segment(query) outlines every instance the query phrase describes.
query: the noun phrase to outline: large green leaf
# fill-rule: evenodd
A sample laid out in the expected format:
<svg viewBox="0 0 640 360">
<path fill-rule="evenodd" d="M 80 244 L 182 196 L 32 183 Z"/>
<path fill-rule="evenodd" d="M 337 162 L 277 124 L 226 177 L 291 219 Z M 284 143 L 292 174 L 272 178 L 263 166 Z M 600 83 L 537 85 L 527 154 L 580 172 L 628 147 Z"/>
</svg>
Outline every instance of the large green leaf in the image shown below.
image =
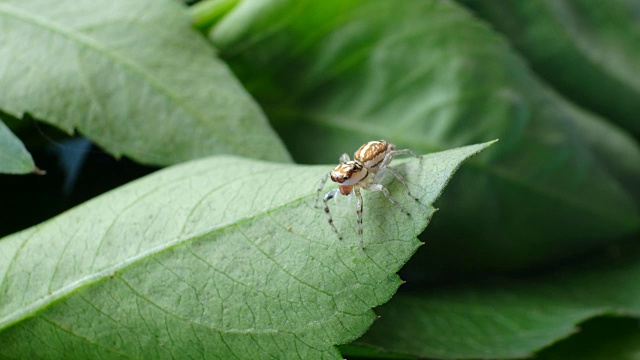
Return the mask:
<svg viewBox="0 0 640 360">
<path fill-rule="evenodd" d="M 256 158 L 281 161 L 290 159 L 287 152 L 267 122 L 262 112 L 231 73 L 225 64 L 216 58 L 214 49 L 190 27 L 188 12 L 174 0 L 118 0 L 103 2 L 88 0 L 0 0 L 0 89 L 0 109 L 17 117 L 29 113 L 70 133 L 77 130 L 116 156 L 123 154 L 143 163 L 165 165 L 213 154 L 238 154 Z"/>
<path fill-rule="evenodd" d="M 11 174 L 20 174 L 33 173 L 38 171 L 31 156 L 22 143 L 0 119 L 0 173 Z"/>
<path fill-rule="evenodd" d="M 516 48 L 527 58 L 533 69 L 568 97 L 588 108 L 607 116 L 640 137 L 640 123 L 637 118 L 640 111 L 640 37 L 640 13 L 637 2 L 626 0 L 592 0 L 570 1 L 566 0 L 536 1 L 461 0 L 506 35 Z"/>
<path fill-rule="evenodd" d="M 598 263 L 588 263 L 575 269 L 560 271 L 540 277 L 497 284 L 479 284 L 447 289 L 437 289 L 411 294 L 397 294 L 392 301 L 376 310 L 381 317 L 364 336 L 355 343 L 383 351 L 403 353 L 420 357 L 451 359 L 497 359 L 530 357 L 535 352 L 578 331 L 577 324 L 595 316 L 613 314 L 640 317 L 640 252 L 635 244 L 636 249 L 624 249 L 625 258 L 620 259 L 620 255 L 608 258 L 600 254 Z M 565 359 L 584 359 L 576 355 Z M 612 360 L 620 357 L 610 356 Z"/>
<path fill-rule="evenodd" d="M 504 139 L 500 149 L 479 157 L 458 175 L 441 201 L 444 206 L 458 209 L 437 218 L 430 230 L 437 230 L 424 264 L 460 269 L 522 267 L 571 254 L 619 238 L 640 229 L 640 217 L 636 200 L 640 200 L 640 148 L 627 135 L 564 101 L 537 81 L 524 64 L 496 33 L 451 1 L 421 0 L 394 1 L 378 0 L 325 1 L 261 0 L 241 2 L 213 28 L 210 34 L 221 53 L 265 109 L 296 159 L 302 162 L 326 162 L 336 157 L 343 149 L 373 138 L 385 138 L 403 146 L 429 151 L 499 138 Z"/>
<path fill-rule="evenodd" d="M 401 183 L 391 181 L 389 189 L 412 216 L 391 205 L 380 193 L 367 193 L 364 199 L 365 251 L 359 246 L 355 228 L 355 200 L 341 197 L 333 207 L 335 222 L 345 238 L 340 242 L 328 225 L 323 211 L 313 207 L 318 181 L 331 167 L 284 165 L 232 157 L 216 157 L 183 164 L 153 174 L 97 198 L 43 224 L 0 240 L 0 356 L 15 358 L 243 358 L 342 358 L 333 345 L 348 342 L 362 335 L 376 317 L 371 308 L 387 301 L 402 282 L 395 273 L 421 245 L 415 237 L 424 230 L 435 209 L 431 206 L 462 161 L 487 147 L 489 143 L 426 155 L 421 159 L 397 160 L 397 168 L 405 176 L 419 203 L 405 195 Z"/>
</svg>

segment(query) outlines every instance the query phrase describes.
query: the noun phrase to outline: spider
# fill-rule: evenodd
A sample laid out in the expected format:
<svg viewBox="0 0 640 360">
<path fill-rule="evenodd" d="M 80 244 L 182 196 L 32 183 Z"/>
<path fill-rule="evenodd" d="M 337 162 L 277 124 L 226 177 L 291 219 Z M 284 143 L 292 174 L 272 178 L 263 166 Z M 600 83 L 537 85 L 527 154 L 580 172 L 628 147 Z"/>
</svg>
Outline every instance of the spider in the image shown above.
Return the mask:
<svg viewBox="0 0 640 360">
<path fill-rule="evenodd" d="M 356 209 L 359 240 L 361 248 L 364 249 L 362 217 L 363 207 L 363 202 L 360 188 L 375 191 L 381 191 L 392 204 L 399 207 L 405 214 L 410 215 L 390 194 L 387 188 L 379 183 L 384 173 L 388 171 L 406 187 L 408 193 L 415 201 L 420 202 L 417 198 L 411 194 L 404 178 L 393 168 L 388 165 L 395 155 L 408 154 L 418 157 L 411 149 L 395 150 L 395 145 L 384 140 L 369 142 L 361 146 L 354 154 L 353 162 L 345 152 L 340 158 L 340 164 L 330 172 L 324 175 L 317 189 L 317 194 L 315 206 L 317 208 L 321 192 L 325 185 L 328 178 L 339 184 L 338 189 L 334 189 L 326 193 L 323 199 L 325 212 L 329 223 L 341 241 L 342 237 L 334 224 L 328 205 L 328 201 L 335 197 L 339 191 L 341 195 L 348 195 L 353 191 L 357 199 Z"/>
</svg>

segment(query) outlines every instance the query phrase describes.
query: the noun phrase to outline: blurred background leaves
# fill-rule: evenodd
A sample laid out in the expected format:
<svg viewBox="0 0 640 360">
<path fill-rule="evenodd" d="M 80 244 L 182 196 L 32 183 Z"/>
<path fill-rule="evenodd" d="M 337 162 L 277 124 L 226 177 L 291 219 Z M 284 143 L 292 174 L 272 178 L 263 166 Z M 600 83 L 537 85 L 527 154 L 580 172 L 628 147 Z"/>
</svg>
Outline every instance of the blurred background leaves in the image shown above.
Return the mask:
<svg viewBox="0 0 640 360">
<path fill-rule="evenodd" d="M 305 163 L 330 163 L 338 154 L 377 135 L 424 153 L 492 137 L 502 138 L 497 150 L 482 155 L 461 170 L 438 203 L 442 211 L 422 238 L 428 245 L 404 268 L 403 277 L 413 280 L 402 294 L 379 310 L 383 317 L 361 341 L 385 355 L 396 353 L 439 358 L 522 358 L 575 332 L 577 324 L 591 317 L 621 309 L 614 294 L 627 292 L 634 282 L 621 283 L 608 278 L 596 279 L 593 288 L 562 292 L 579 286 L 570 279 L 557 290 L 559 297 L 529 288 L 536 281 L 548 286 L 559 268 L 578 266 L 577 274 L 586 269 L 578 264 L 595 256 L 615 263 L 623 255 L 616 251 L 619 241 L 638 238 L 640 185 L 640 150 L 636 137 L 638 93 L 623 90 L 636 82 L 639 43 L 617 38 L 616 32 L 629 32 L 621 38 L 637 37 L 638 12 L 632 11 L 630 3 L 614 2 L 606 13 L 596 9 L 609 6 L 601 1 L 584 15 L 574 2 L 539 2 L 536 6 L 565 7 L 567 23 L 579 22 L 592 29 L 583 36 L 598 38 L 601 31 L 616 40 L 615 47 L 596 42 L 589 52 L 578 56 L 584 64 L 595 62 L 586 55 L 608 57 L 596 73 L 541 40 L 531 46 L 571 87 L 564 87 L 536 65 L 529 54 L 512 45 L 510 39 L 492 29 L 493 25 L 456 3 L 445 1 L 295 1 L 243 1 L 209 31 L 209 36 L 250 92 L 258 100 L 297 161 Z M 524 26 L 547 14 L 534 9 L 527 20 L 510 18 L 508 9 L 495 18 Z M 503 290 L 481 283 L 497 277 L 502 285 L 520 288 L 506 298 L 513 302 L 505 306 Z M 497 7 L 508 2 L 477 1 L 469 4 L 470 10 Z M 426 320 L 401 301 L 406 295 L 425 310 Z M 470 319 L 482 305 L 494 312 L 482 319 Z M 550 38 L 558 38 L 564 30 L 542 25 Z M 587 107 L 582 100 L 602 92 L 607 95 Z M 623 273 L 622 278 L 639 279 L 636 270 Z M 559 49 L 580 48 L 571 39 Z M 344 354 L 363 354 L 352 347 L 344 347 Z M 580 303 L 603 300 L 588 310 Z M 443 285 L 455 295 L 441 297 Z M 623 252 L 635 264 L 636 252 Z M 409 351 L 411 344 L 430 351 Z M 618 23 L 615 13 L 624 13 L 625 19 Z M 465 309 L 456 294 L 469 301 Z M 617 104 L 617 92 L 627 99 Z M 606 102 L 615 112 L 598 106 Z M 554 304 L 561 309 L 558 313 L 548 308 Z M 611 72 L 617 60 L 622 66 Z"/>
<path fill-rule="evenodd" d="M 443 358 L 462 357 L 456 341 L 467 342 L 465 358 L 520 357 L 535 354 L 541 358 L 580 358 L 586 349 L 611 341 L 611 327 L 624 347 L 600 347 L 613 358 L 630 358 L 638 343 L 637 309 L 621 311 L 620 296 L 637 301 L 632 281 L 610 281 L 605 274 L 620 265 L 637 266 L 640 260 L 636 246 L 640 233 L 640 5 L 634 0 L 540 1 L 444 0 L 411 0 L 396 2 L 377 0 L 254 0 L 250 1 L 208 0 L 192 5 L 193 24 L 211 40 L 209 45 L 199 41 L 203 53 L 219 56 L 259 104 L 294 160 L 301 163 L 335 163 L 342 152 L 352 152 L 365 141 L 382 138 L 423 153 L 501 138 L 497 144 L 461 169 L 436 205 L 441 209 L 421 239 L 427 243 L 401 273 L 410 282 L 379 312 L 389 314 L 403 310 L 402 299 L 410 298 L 439 320 L 420 320 L 437 331 L 445 328 L 450 335 L 436 340 L 430 331 L 403 333 L 401 318 L 387 323 L 384 316 L 372 329 L 369 339 L 376 339 L 378 353 L 363 341 L 343 349 L 345 355 L 387 356 L 402 353 L 402 340 L 425 346 L 441 345 L 441 352 L 403 353 Z M 25 143 L 37 166 L 49 171 L 48 185 L 57 181 L 56 189 L 38 193 L 36 204 L 53 203 L 60 212 L 60 196 L 71 206 L 104 190 L 93 183 L 129 163 L 113 186 L 152 170 L 124 160 L 114 161 L 92 146 L 87 152 L 65 142 L 65 135 L 31 121 L 9 121 L 13 112 L 3 106 L 10 129 Z M 51 216 L 33 208 L 34 176 L 19 181 L 3 175 L 0 186 L 14 193 L 9 208 L 26 208 L 13 214 L 24 224 Z M 570 280 L 551 296 L 531 289 L 552 287 L 557 275 L 572 273 L 578 278 L 589 272 L 599 285 L 574 294 L 577 284 Z M 481 303 L 493 312 L 476 324 L 456 320 Z M 78 180 L 68 186 L 69 166 L 58 166 L 60 153 L 75 153 Z M 561 303 L 564 321 L 546 322 L 540 313 Z M 473 346 L 472 341 L 486 335 L 490 327 L 494 346 Z M 577 324 L 593 316 L 611 313 L 622 317 L 588 320 L 576 336 Z M 3 234 L 17 230 L 14 221 L 0 223 Z M 621 279 L 640 281 L 640 273 L 622 272 Z M 460 298 L 443 294 L 471 294 L 462 298 L 474 306 L 460 308 Z M 96 154 L 112 165 L 94 167 Z M 598 303 L 597 311 L 584 310 L 584 303 Z M 509 289 L 510 306 L 505 306 L 505 289 Z M 511 342 L 518 334 L 527 341 Z M 189 94 L 202 90 L 195 83 Z M 78 186 L 88 190 L 78 196 Z"/>
<path fill-rule="evenodd" d="M 636 136 L 640 135 L 640 103 L 638 99 L 640 94 L 640 51 L 637 47 L 640 42 L 640 3 L 632 0 L 620 0 L 604 1 L 596 0 L 574 1 L 563 0 L 551 1 L 505 1 L 461 0 L 463 4 L 470 8 L 508 38 L 513 47 L 525 57 L 534 71 L 547 82 L 569 99 L 588 110 L 599 114 L 629 131 Z"/>
<path fill-rule="evenodd" d="M 428 239 L 430 247 L 422 262 L 429 268 L 471 272 L 521 269 L 571 256 L 636 232 L 640 226 L 638 207 L 640 175 L 640 148 L 628 135 L 594 115 L 576 107 L 543 84 L 502 38 L 455 3 L 439 1 L 390 2 L 386 1 L 243 1 L 209 32 L 222 55 L 261 104 L 296 160 L 305 163 L 330 163 L 345 149 L 353 149 L 370 138 L 385 137 L 401 146 L 427 152 L 500 137 L 499 148 L 474 160 L 452 183 L 438 205 L 448 214 L 436 217 Z"/>
</svg>

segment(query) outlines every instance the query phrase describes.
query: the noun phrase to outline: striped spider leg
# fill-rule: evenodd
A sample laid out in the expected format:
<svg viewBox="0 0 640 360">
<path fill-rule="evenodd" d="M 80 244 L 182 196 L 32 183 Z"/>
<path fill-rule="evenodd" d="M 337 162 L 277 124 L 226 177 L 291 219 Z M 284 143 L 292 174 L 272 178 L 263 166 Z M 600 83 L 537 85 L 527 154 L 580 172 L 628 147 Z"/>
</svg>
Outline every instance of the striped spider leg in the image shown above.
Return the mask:
<svg viewBox="0 0 640 360">
<path fill-rule="evenodd" d="M 406 182 L 403 176 L 397 172 L 394 168 L 389 165 L 395 155 L 409 154 L 415 157 L 422 158 L 409 149 L 395 150 L 395 145 L 382 140 L 377 141 L 371 141 L 361 146 L 355 154 L 355 159 L 362 162 L 363 166 L 376 175 L 375 176 L 373 182 L 378 184 L 387 171 L 397 178 L 404 186 L 407 190 L 407 194 L 417 202 L 420 201 L 410 191 Z"/>
<path fill-rule="evenodd" d="M 327 216 L 327 220 L 339 239 L 343 238 L 335 226 L 329 208 L 328 201 L 332 199 L 339 193 L 346 196 L 353 192 L 356 197 L 356 207 L 358 231 L 361 249 L 364 249 L 362 216 L 363 210 L 363 201 L 360 189 L 379 191 L 394 205 L 400 208 L 406 215 L 411 216 L 391 195 L 387 188 L 379 183 L 384 173 L 388 171 L 406 187 L 409 195 L 415 200 L 419 201 L 409 190 L 405 179 L 394 169 L 388 165 L 395 155 L 410 154 L 419 157 L 409 149 L 395 150 L 395 145 L 383 140 L 371 141 L 363 145 L 355 152 L 353 162 L 345 152 L 340 158 L 340 164 L 330 172 L 324 175 L 317 189 L 317 195 L 315 205 L 317 209 L 321 192 L 329 178 L 340 185 L 337 189 L 333 189 L 326 193 L 323 199 L 324 203 L 324 210 Z"/>
</svg>

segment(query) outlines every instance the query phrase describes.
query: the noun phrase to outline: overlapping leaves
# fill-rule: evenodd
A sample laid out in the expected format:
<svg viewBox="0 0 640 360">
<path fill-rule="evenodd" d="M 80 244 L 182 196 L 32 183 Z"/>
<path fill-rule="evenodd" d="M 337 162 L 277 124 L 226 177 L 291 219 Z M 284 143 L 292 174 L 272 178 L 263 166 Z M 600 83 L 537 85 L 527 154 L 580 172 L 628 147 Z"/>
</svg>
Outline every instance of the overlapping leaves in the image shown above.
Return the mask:
<svg viewBox="0 0 640 360">
<path fill-rule="evenodd" d="M 243 2 L 211 30 L 211 37 L 222 50 L 223 55 L 267 111 L 298 161 L 326 161 L 330 152 L 306 149 L 337 149 L 379 135 L 418 149 L 437 149 L 491 136 L 505 139 L 499 150 L 477 159 L 458 175 L 442 200 L 443 207 L 457 208 L 434 221 L 430 250 L 411 270 L 430 268 L 447 272 L 463 270 L 529 268 L 533 265 L 569 257 L 603 243 L 611 243 L 639 231 L 640 151 L 637 142 L 621 129 L 573 105 L 541 83 L 502 38 L 455 3 L 444 1 L 355 1 L 262 1 Z M 393 300 L 386 307 L 388 314 L 405 314 L 379 324 L 379 335 L 370 337 L 368 344 L 387 351 L 407 349 L 408 343 L 422 349 L 413 355 L 448 357 L 524 356 L 572 332 L 577 322 L 619 306 L 615 298 L 600 297 L 600 305 L 586 310 L 573 298 L 564 298 L 566 307 L 558 310 L 555 323 L 527 322 L 526 306 L 499 310 L 474 323 L 464 322 L 473 311 L 474 301 L 484 299 L 488 310 L 501 303 L 501 294 L 481 287 L 456 317 L 456 300 L 427 291 L 413 300 L 427 309 L 424 316 L 407 315 L 405 303 Z M 603 278 L 604 287 L 585 290 L 583 301 L 589 302 L 605 293 L 616 294 L 615 282 Z M 515 293 L 521 304 L 536 304 L 536 293 Z M 491 333 L 494 347 L 481 347 L 485 333 Z M 491 331 L 492 319 L 503 324 Z M 596 94 L 605 90 L 598 86 L 588 90 Z M 317 135 L 311 140 L 302 135 L 310 131 Z M 521 322 L 525 322 L 524 331 L 513 331 Z M 531 337 L 522 341 L 512 341 L 519 335 Z M 403 320 L 425 328 L 409 327 Z M 449 336 L 441 336 L 443 329 L 450 329 Z M 441 301 L 438 308 L 427 305 Z M 626 276 L 638 276 L 631 270 Z M 294 94 L 283 99 L 281 94 Z"/>
<path fill-rule="evenodd" d="M 243 1 L 212 29 L 211 37 L 222 53 L 265 109 L 296 159 L 302 162 L 328 162 L 331 155 L 375 137 L 385 137 L 409 147 L 429 151 L 498 138 L 505 139 L 498 150 L 476 160 L 451 184 L 452 191 L 443 197 L 443 204 L 455 209 L 432 224 L 438 235 L 425 262 L 436 268 L 491 269 L 522 268 L 615 240 L 640 229 L 640 215 L 636 200 L 640 199 L 640 149 L 625 133 L 564 101 L 541 85 L 512 50 L 494 32 L 456 4 L 445 1 L 277 1 Z"/>
<path fill-rule="evenodd" d="M 640 250 L 628 244 L 621 248 L 615 247 L 608 253 L 600 254 L 598 261 L 592 261 L 577 266 L 518 281 L 502 281 L 498 283 L 484 283 L 411 294 L 398 294 L 392 302 L 380 308 L 378 312 L 382 317 L 363 338 L 359 339 L 356 343 L 370 348 L 420 357 L 451 359 L 501 359 L 530 358 L 535 352 L 579 331 L 579 324 L 595 316 L 610 315 L 636 317 L 640 315 L 640 288 L 637 281 L 640 277 Z M 578 348 L 562 345 L 566 358 L 584 358 L 575 355 Z M 619 336 L 636 334 L 627 328 Z M 581 354 L 595 343 L 591 345 L 582 344 Z M 611 352 L 609 358 L 620 358 L 616 352 Z M 548 353 L 555 353 L 560 350 L 550 349 Z"/>
<path fill-rule="evenodd" d="M 328 170 L 326 166 L 281 165 L 231 157 L 216 157 L 169 168 L 106 194 L 38 226 L 0 240 L 0 355 L 12 358 L 243 358 L 342 358 L 333 346 L 360 337 L 376 317 L 370 309 L 387 301 L 402 282 L 395 273 L 420 245 L 416 237 L 424 229 L 435 210 L 432 205 L 462 161 L 490 145 L 482 144 L 429 155 L 396 164 L 421 202 L 411 200 L 399 182 L 391 182 L 389 188 L 411 216 L 390 204 L 380 192 L 365 195 L 365 252 L 358 244 L 355 228 L 354 202 L 342 199 L 333 207 L 336 226 L 343 232 L 344 241 L 339 241 L 326 222 L 324 213 L 313 206 L 318 179 Z"/>
<path fill-rule="evenodd" d="M 187 12 L 175 1 L 121 0 L 98 3 L 94 1 L 1 0 L 0 5 L 0 89 L 0 110 L 16 117 L 28 113 L 69 133 L 78 131 L 116 156 L 125 155 L 146 164 L 165 165 L 213 154 L 237 154 L 255 158 L 285 161 L 290 158 L 260 110 L 224 64 L 215 57 L 215 51 L 201 36 L 191 29 Z"/>
<path fill-rule="evenodd" d="M 637 47 L 640 42 L 640 13 L 637 2 L 625 0 L 602 1 L 598 0 L 570 1 L 564 0 L 523 2 L 517 1 L 509 2 L 478 0 L 460 0 L 507 36 L 515 48 L 525 56 L 535 71 L 565 95 L 584 107 L 601 114 L 640 137 L 640 123 L 637 115 L 640 111 L 640 75 L 637 69 L 640 68 L 640 52 Z"/>
<path fill-rule="evenodd" d="M 439 204 L 443 210 L 427 233 L 428 250 L 409 270 L 417 277 L 433 276 L 424 269 L 443 271 L 522 268 L 566 257 L 639 231 L 640 151 L 636 141 L 621 129 L 572 105 L 539 81 L 501 36 L 452 1 L 326 1 L 254 0 L 210 2 L 215 10 L 204 24 L 223 18 L 210 34 L 225 58 L 264 107 L 295 158 L 303 162 L 333 162 L 339 153 L 379 137 L 425 152 L 501 137 L 501 145 L 462 169 Z M 107 357 L 206 357 L 220 354 L 254 358 L 260 354 L 339 357 L 332 345 L 356 338 L 371 322 L 370 308 L 387 300 L 399 283 L 392 274 L 417 245 L 412 235 L 391 245 L 373 240 L 372 259 L 359 258 L 354 239 L 329 252 L 332 235 L 323 217 L 306 206 L 313 190 L 291 185 L 311 182 L 311 170 L 235 160 L 238 165 L 208 161 L 210 168 L 162 188 L 163 195 L 141 191 L 140 182 L 35 229 L 2 240 L 0 269 L 12 274 L 0 289 L 0 304 L 7 301 L 12 326 L 0 335 L 0 349 L 10 356 L 20 351 L 38 357 L 37 348 L 85 359 L 99 352 Z M 0 1 L 0 23 L 39 28 L 32 39 L 46 38 L 51 21 L 77 37 L 94 39 L 112 55 L 123 55 L 186 96 L 171 112 L 158 97 L 157 88 L 128 72 L 103 71 L 130 63 L 78 61 L 86 68 L 74 67 L 69 53 L 84 61 L 88 53 L 71 40 L 75 52 L 56 51 L 58 69 L 38 78 L 32 72 L 43 68 L 43 54 L 65 41 L 37 41 L 22 53 L 16 46 L 32 29 L 0 40 L 0 51 L 34 57 L 8 63 L 10 91 L 0 94 L 1 108 L 14 116 L 27 111 L 48 122 L 70 109 L 66 130 L 94 124 L 75 120 L 115 114 L 118 121 L 96 126 L 94 140 L 111 151 L 153 163 L 168 163 L 213 152 L 229 152 L 281 160 L 284 153 L 258 111 L 219 61 L 210 61 L 214 52 L 178 19 L 181 11 L 173 2 L 114 2 L 101 14 L 90 14 L 96 4 L 36 1 L 32 12 L 15 12 L 29 2 Z M 494 285 L 484 284 L 401 294 L 379 311 L 385 316 L 359 344 L 374 354 L 397 352 L 445 358 L 523 357 L 575 331 L 575 324 L 596 314 L 611 313 L 637 317 L 637 253 L 629 251 L 624 263 L 567 272 Z M 627 21 L 638 14 L 618 12 L 625 0 L 619 0 L 606 9 L 598 9 L 599 0 L 576 6 L 564 1 L 515 5 L 500 20 L 518 19 L 517 24 L 544 24 L 548 14 L 530 9 L 551 7 L 563 26 L 545 26 L 530 43 L 498 22 L 495 26 L 507 33 L 535 70 L 568 97 L 632 131 L 637 81 L 633 69 L 636 30 Z M 416 235 L 420 229 L 395 214 L 387 202 L 366 198 L 365 223 Z M 78 78 L 83 73 L 100 92 L 93 104 L 102 108 L 78 107 L 75 101 L 88 96 L 61 80 Z M 539 354 L 544 359 L 584 353 L 585 342 L 577 337 Z M 211 129 L 192 123 L 167 127 L 165 118 L 180 119 L 190 109 L 214 120 Z M 151 108 L 163 121 L 144 115 L 145 132 L 133 141 L 122 133 L 136 127 L 123 113 L 136 119 Z M 354 230 L 353 211 L 338 205 L 336 215 L 339 227 Z M 99 221 L 89 225 L 72 222 L 88 209 L 95 209 Z M 117 225 L 86 241 L 60 243 L 59 239 L 89 238 L 111 218 Z M 245 217 L 222 210 L 246 205 L 261 215 Z M 40 15 L 45 22 L 20 22 L 19 14 Z M 633 342 L 634 330 L 624 326 L 616 333 Z M 196 139 L 192 145 L 176 146 L 171 137 Z M 326 302 L 325 283 L 342 303 Z M 208 266 L 198 257 L 220 261 L 224 269 Z M 216 86 L 214 107 L 208 102 L 209 86 Z M 89 277 L 63 285 L 88 268 Z M 600 320 L 588 323 L 604 339 Z M 311 242 L 307 230 L 322 232 L 316 242 Z M 89 254 L 83 251 L 100 242 L 106 245 Z M 211 69 L 224 80 L 210 83 Z M 277 336 L 266 324 L 282 324 Z M 281 305 L 276 310 L 263 304 L 262 299 Z M 38 254 L 40 270 L 27 255 Z M 107 144 L 114 139 L 123 146 L 115 150 Z M 34 244 L 47 244 L 47 257 Z M 326 320 L 304 323 L 315 314 Z M 100 268 L 125 257 L 133 260 Z M 372 271 L 370 259 L 384 266 Z M 54 234 L 46 242 L 38 231 Z M 173 237 L 175 244 L 155 247 Z M 14 71 L 24 64 L 32 71 Z M 526 52 L 526 45 L 542 52 Z"/>
</svg>

